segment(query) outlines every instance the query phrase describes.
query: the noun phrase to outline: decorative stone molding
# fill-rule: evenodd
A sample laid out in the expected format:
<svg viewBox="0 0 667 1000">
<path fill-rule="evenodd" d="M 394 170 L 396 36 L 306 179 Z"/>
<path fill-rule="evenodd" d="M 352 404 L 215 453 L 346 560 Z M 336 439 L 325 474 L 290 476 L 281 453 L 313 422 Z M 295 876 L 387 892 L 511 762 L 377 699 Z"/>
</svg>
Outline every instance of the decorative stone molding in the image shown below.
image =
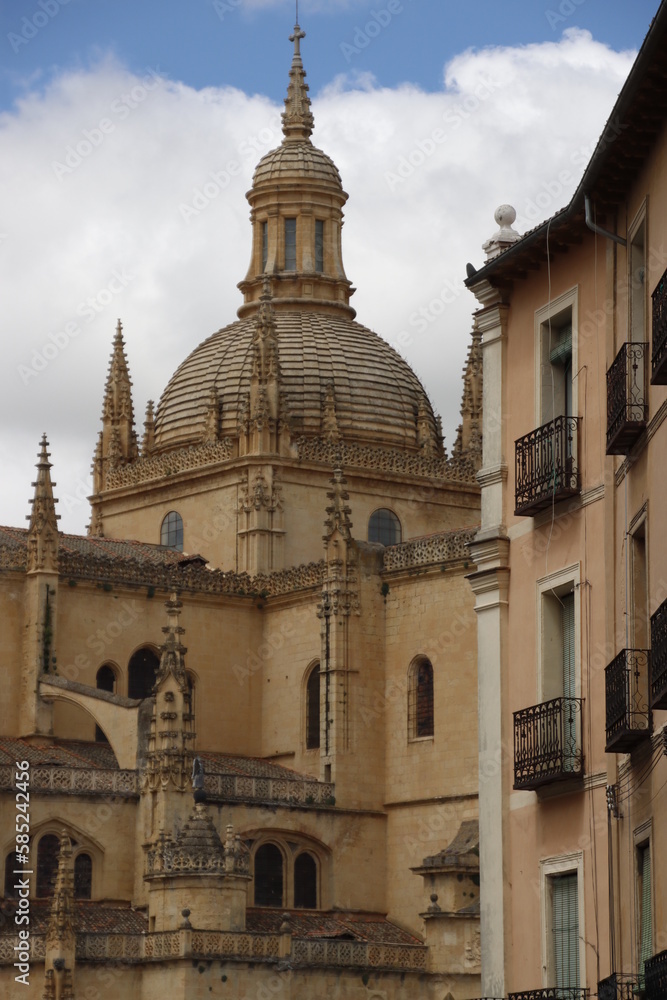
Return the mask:
<svg viewBox="0 0 667 1000">
<path fill-rule="evenodd" d="M 297 939 L 292 941 L 291 962 L 292 966 L 321 966 L 375 968 L 410 970 L 426 970 L 428 949 L 420 945 L 376 944 L 336 940 L 307 940 Z"/>
<path fill-rule="evenodd" d="M 258 470 L 253 480 L 252 489 L 249 480 L 249 473 L 246 474 L 240 488 L 239 511 L 249 513 L 253 510 L 258 511 L 262 509 L 272 512 L 283 507 L 280 485 L 274 480 L 270 486 L 261 470 Z"/>
<path fill-rule="evenodd" d="M 320 438 L 301 437 L 294 443 L 299 461 L 313 461 L 331 466 L 341 465 L 346 468 L 365 469 L 416 476 L 443 481 L 469 484 L 477 488 L 475 462 L 465 453 L 454 455 L 449 459 L 446 455 L 431 457 L 417 453 L 409 454 L 398 450 L 382 449 Z"/>
<path fill-rule="evenodd" d="M 105 490 L 127 487 L 171 476 L 228 460 L 233 456 L 233 445 L 230 437 L 220 441 L 208 442 L 153 457 L 141 458 L 131 463 L 123 465 L 111 465 L 106 472 L 105 483 Z"/>
<path fill-rule="evenodd" d="M 410 569 L 419 566 L 462 560 L 470 558 L 468 546 L 476 536 L 478 528 L 474 527 L 451 532 L 445 532 L 387 547 L 384 551 L 384 570 Z"/>
<path fill-rule="evenodd" d="M 31 767 L 30 789 L 32 793 L 61 793 L 69 795 L 103 795 L 134 796 L 138 794 L 136 772 L 132 770 L 109 770 L 93 768 L 75 768 L 60 766 L 36 766 Z M 7 765 L 0 765 L 0 790 L 7 791 L 13 788 L 14 768 Z"/>
<path fill-rule="evenodd" d="M 209 801 L 248 801 L 292 805 L 310 805 L 319 806 L 331 804 L 334 800 L 335 787 L 334 783 L 294 779 L 277 779 L 230 774 L 206 773 L 204 780 L 204 788 Z"/>
<path fill-rule="evenodd" d="M 238 835 L 234 835 L 232 825 L 227 826 L 226 839 L 223 845 L 204 804 L 200 802 L 194 806 L 193 811 L 176 840 L 162 833 L 154 844 L 147 848 L 145 875 L 146 879 L 183 874 L 212 875 L 230 875 L 250 879 L 250 857 L 249 850 Z"/>
</svg>

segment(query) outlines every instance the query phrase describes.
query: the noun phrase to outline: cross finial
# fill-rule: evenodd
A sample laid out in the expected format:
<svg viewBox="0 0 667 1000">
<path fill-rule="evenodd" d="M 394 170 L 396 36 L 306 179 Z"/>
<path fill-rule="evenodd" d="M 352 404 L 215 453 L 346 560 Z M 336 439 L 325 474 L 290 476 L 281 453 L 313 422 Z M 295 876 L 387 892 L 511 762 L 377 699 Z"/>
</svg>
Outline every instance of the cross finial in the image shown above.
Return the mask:
<svg viewBox="0 0 667 1000">
<path fill-rule="evenodd" d="M 300 56 L 300 40 L 306 37 L 306 33 L 301 29 L 298 23 L 298 11 L 297 13 L 297 23 L 295 24 L 294 33 L 288 37 L 290 41 L 294 42 L 294 52 L 295 56 Z"/>
</svg>

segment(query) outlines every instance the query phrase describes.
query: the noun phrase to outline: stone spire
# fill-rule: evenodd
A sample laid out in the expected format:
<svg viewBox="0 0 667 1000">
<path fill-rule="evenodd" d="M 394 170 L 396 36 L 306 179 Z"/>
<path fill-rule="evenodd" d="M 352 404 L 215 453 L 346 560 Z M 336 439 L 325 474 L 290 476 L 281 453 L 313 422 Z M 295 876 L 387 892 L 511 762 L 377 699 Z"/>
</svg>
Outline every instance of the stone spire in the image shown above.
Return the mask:
<svg viewBox="0 0 667 1000">
<path fill-rule="evenodd" d="M 143 458 L 150 458 L 153 453 L 155 445 L 155 428 L 154 405 L 153 400 L 149 400 L 147 404 L 144 422 L 144 436 L 143 434 L 141 453 Z"/>
<path fill-rule="evenodd" d="M 474 328 L 463 373 L 463 390 L 461 406 L 461 419 L 453 452 L 454 456 L 466 457 L 478 471 L 482 466 L 482 418 L 483 396 L 482 336 L 480 331 Z"/>
<path fill-rule="evenodd" d="M 134 417 L 131 390 L 131 384 L 120 318 L 117 324 L 106 383 L 102 414 L 103 429 L 100 434 L 100 444 L 93 463 L 94 489 L 97 494 L 105 485 L 107 467 L 134 461 L 138 456 L 137 436 L 134 427 Z"/>
<path fill-rule="evenodd" d="M 309 139 L 314 127 L 314 119 L 310 109 L 311 103 L 308 94 L 309 87 L 305 82 L 306 73 L 303 66 L 300 49 L 300 40 L 306 36 L 297 22 L 289 40 L 294 43 L 294 53 L 289 76 L 289 82 L 287 94 L 285 101 L 285 110 L 282 115 L 283 129 L 283 134 L 288 141 L 305 141 Z"/>
<path fill-rule="evenodd" d="M 53 488 L 56 484 L 51 481 L 50 470 L 53 466 L 49 461 L 48 442 L 45 434 L 43 434 L 36 466 L 38 473 L 36 481 L 32 483 L 34 494 L 31 514 L 26 517 L 30 522 L 28 532 L 28 572 L 43 571 L 56 573 L 58 569 L 58 531 L 57 522 L 60 516 L 55 513 L 55 505 L 58 501 L 53 497 Z"/>
<path fill-rule="evenodd" d="M 72 845 L 66 830 L 62 830 L 58 866 L 46 938 L 45 975 L 44 1000 L 71 1000 L 73 996 L 73 980 L 76 938 L 74 926 L 74 893 L 72 863 Z"/>
</svg>

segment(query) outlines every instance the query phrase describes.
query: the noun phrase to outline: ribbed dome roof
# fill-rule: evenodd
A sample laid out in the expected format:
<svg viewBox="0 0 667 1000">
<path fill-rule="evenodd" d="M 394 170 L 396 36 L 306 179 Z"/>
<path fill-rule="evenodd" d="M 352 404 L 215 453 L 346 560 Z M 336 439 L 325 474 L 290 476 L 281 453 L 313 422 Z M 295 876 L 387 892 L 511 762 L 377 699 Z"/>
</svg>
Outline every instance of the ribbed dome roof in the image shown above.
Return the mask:
<svg viewBox="0 0 667 1000">
<path fill-rule="evenodd" d="M 437 435 L 435 418 L 423 387 L 406 362 L 378 335 L 351 320 L 314 311 L 278 311 L 275 316 L 281 389 L 291 420 L 292 437 L 323 435 L 323 400 L 332 385 L 339 434 L 346 441 L 417 451 L 417 419 L 421 409 L 432 429 L 434 439 Z M 256 318 L 246 318 L 219 330 L 197 347 L 173 375 L 160 400 L 155 422 L 155 451 L 159 453 L 202 442 L 213 391 L 220 404 L 220 435 L 236 437 L 239 414 L 243 412 L 250 386 Z"/>
<path fill-rule="evenodd" d="M 258 163 L 253 178 L 253 188 L 267 181 L 276 181 L 288 177 L 292 181 L 296 173 L 304 179 L 332 182 L 342 189 L 342 181 L 338 170 L 332 159 L 308 140 L 284 143 L 264 156 Z"/>
</svg>

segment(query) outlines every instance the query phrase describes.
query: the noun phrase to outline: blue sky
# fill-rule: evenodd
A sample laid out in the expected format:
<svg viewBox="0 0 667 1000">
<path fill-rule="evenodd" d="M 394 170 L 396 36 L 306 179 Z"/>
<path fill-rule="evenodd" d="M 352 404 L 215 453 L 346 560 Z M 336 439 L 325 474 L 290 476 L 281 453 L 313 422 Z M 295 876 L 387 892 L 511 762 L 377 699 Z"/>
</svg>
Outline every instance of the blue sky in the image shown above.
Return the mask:
<svg viewBox="0 0 667 1000">
<path fill-rule="evenodd" d="M 173 371 L 203 339 L 235 319 L 251 247 L 246 193 L 258 158 L 281 142 L 280 115 L 289 73 L 294 3 L 274 0 L 5 0 L 0 15 L 0 179 L 0 279 L 5 294 L 0 321 L 4 366 L 0 407 L 0 524 L 24 525 L 40 434 L 49 436 L 63 530 L 83 532 L 89 516 L 90 464 L 98 431 L 107 366 L 117 318 L 123 319 L 139 438 L 147 399 L 158 401 Z M 464 287 L 465 263 L 482 264 L 482 244 L 495 230 L 495 207 L 509 201 L 517 210 L 516 228 L 522 233 L 567 203 L 595 146 L 657 7 L 657 0 L 471 0 L 465 4 L 429 0 L 301 0 L 300 21 L 308 36 L 302 46 L 315 119 L 313 141 L 336 161 L 348 194 L 342 250 L 358 320 L 386 338 L 417 372 L 442 420 L 447 447 L 455 438 L 474 300 Z"/>
<path fill-rule="evenodd" d="M 282 97 L 285 54 L 282 42 L 294 22 L 294 0 L 67 0 L 7 0 L 0 12 L 0 39 L 4 39 L 0 99 L 5 108 L 23 91 L 26 80 L 32 86 L 50 78 L 53 73 L 94 62 L 102 52 L 114 52 L 128 68 L 138 73 L 149 67 L 198 89 L 230 84 L 249 92 Z M 399 0 L 310 2 L 301 0 L 300 19 L 308 34 L 308 79 L 314 94 L 340 73 L 371 72 L 383 88 L 410 81 L 431 92 L 441 87 L 444 61 L 467 49 L 554 41 L 568 27 L 578 26 L 618 51 L 639 47 L 657 7 L 657 0 L 470 0 L 466 4 L 447 0 Z"/>
</svg>

